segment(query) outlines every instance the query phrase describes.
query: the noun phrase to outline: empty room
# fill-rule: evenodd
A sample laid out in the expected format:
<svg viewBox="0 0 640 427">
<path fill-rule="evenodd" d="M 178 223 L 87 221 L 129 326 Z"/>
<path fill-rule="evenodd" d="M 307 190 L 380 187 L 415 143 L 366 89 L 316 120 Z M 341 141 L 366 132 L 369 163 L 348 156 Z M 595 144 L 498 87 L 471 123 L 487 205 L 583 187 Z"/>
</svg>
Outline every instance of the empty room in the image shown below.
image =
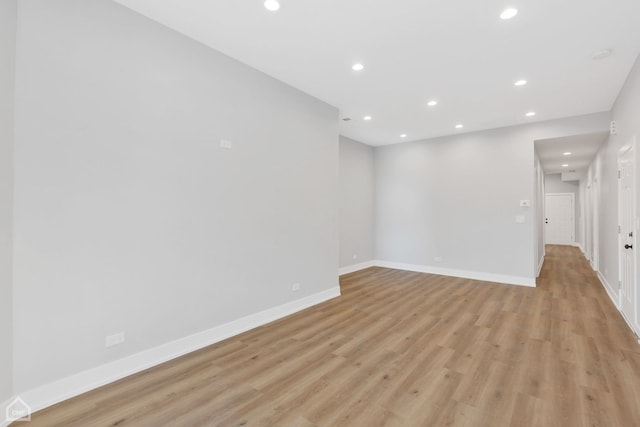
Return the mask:
<svg viewBox="0 0 640 427">
<path fill-rule="evenodd" d="M 0 426 L 271 426 L 640 427 L 640 268 L 636 237 L 640 230 L 640 155 L 640 4 L 639 0 L 390 1 L 340 0 L 0 0 Z"/>
</svg>

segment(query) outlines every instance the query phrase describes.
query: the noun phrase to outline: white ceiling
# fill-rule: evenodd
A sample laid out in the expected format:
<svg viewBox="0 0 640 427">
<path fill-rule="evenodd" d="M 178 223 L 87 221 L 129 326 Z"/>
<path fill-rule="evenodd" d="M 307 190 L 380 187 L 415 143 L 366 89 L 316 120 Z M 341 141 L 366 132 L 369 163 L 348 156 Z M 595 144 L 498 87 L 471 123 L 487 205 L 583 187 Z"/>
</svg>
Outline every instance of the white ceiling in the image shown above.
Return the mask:
<svg viewBox="0 0 640 427">
<path fill-rule="evenodd" d="M 554 138 L 536 141 L 535 148 L 541 162 L 543 170 L 547 173 L 560 173 L 574 171 L 579 174 L 585 173 L 601 146 L 609 136 L 608 132 L 595 133 L 558 138 Z M 572 154 L 565 157 L 564 152 L 569 152 Z M 562 164 L 568 164 L 568 167 L 562 167 Z"/>
<path fill-rule="evenodd" d="M 339 108 L 343 117 L 352 117 L 353 121 L 340 123 L 341 134 L 372 145 L 381 145 L 431 137 L 610 110 L 640 50 L 640 0 L 489 0 L 282 0 L 279 12 L 269 12 L 263 6 L 263 0 L 114 0 Z M 518 8 L 519 14 L 510 21 L 502 21 L 498 15 L 508 6 Z M 607 48 L 615 49 L 611 57 L 597 61 L 590 59 L 593 52 Z M 362 72 L 352 72 L 351 65 L 360 61 L 366 66 Z M 521 88 L 512 84 L 520 78 L 530 82 Z M 437 107 L 425 106 L 431 98 L 440 101 Z M 535 118 L 525 118 L 525 112 L 537 111 Z M 457 123 L 464 123 L 464 130 L 453 129 Z M 373 120 L 366 122 L 361 118 L 371 115 Z"/>
</svg>

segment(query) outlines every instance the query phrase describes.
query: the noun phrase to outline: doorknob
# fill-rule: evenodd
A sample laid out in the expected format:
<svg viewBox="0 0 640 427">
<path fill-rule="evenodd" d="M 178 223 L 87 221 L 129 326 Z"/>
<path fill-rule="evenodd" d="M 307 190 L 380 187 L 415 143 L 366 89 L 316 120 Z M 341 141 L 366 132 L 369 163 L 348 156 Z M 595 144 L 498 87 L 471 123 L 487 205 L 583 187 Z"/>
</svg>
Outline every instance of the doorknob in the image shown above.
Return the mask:
<svg viewBox="0 0 640 427">
<path fill-rule="evenodd" d="M 633 247 L 633 245 L 625 244 L 625 249 L 632 249 Z"/>
</svg>

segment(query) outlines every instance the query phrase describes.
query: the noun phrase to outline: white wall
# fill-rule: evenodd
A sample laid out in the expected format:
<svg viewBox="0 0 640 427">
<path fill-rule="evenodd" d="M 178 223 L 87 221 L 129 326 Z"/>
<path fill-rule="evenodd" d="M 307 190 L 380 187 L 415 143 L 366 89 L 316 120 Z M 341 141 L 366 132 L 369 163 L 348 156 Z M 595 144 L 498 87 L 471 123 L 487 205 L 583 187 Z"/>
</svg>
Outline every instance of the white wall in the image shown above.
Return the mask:
<svg viewBox="0 0 640 427">
<path fill-rule="evenodd" d="M 342 136 L 340 140 L 340 245 L 340 267 L 342 268 L 373 260 L 374 234 L 374 149 L 369 146 Z"/>
<path fill-rule="evenodd" d="M 12 394 L 12 354 L 13 350 L 12 269 L 13 169 L 14 119 L 14 89 L 15 47 L 17 0 L 2 0 L 0 4 L 0 402 L 7 400 Z M 4 419 L 3 412 L 0 412 L 0 420 Z"/>
<path fill-rule="evenodd" d="M 599 230 L 599 271 L 610 286 L 610 291 L 617 299 L 618 265 L 618 236 L 617 232 L 618 218 L 617 158 L 619 150 L 636 137 L 636 171 L 640 163 L 640 57 L 630 73 L 627 80 L 618 97 L 612 110 L 612 119 L 617 122 L 618 133 L 609 137 L 608 141 L 603 145 L 590 168 L 589 173 L 599 194 L 598 204 L 600 213 Z M 640 190 L 640 173 L 636 173 L 636 187 Z M 636 329 L 640 332 L 640 322 L 636 321 Z M 636 212 L 640 215 L 640 204 L 636 208 Z M 638 292 L 638 305 L 640 308 L 640 292 Z M 638 271 L 638 283 L 640 283 L 640 268 Z M 640 196 L 636 197 L 636 203 L 640 203 Z M 636 256 L 640 258 L 640 251 L 636 251 Z"/>
<path fill-rule="evenodd" d="M 16 393 L 272 307 L 337 287 L 338 283 L 338 110 L 107 0 L 20 0 L 19 5 L 18 50 L 16 94 L 15 197 L 15 383 Z M 125 344 L 105 350 L 105 335 L 126 332 Z M 219 148 L 221 138 L 233 141 L 232 151 Z M 301 283 L 301 291 L 292 293 L 293 283 Z"/>
<path fill-rule="evenodd" d="M 576 244 L 581 244 L 579 231 L 580 229 L 581 215 L 579 207 L 581 202 L 579 188 L 579 181 L 562 181 L 561 174 L 545 174 L 545 193 L 569 193 L 574 194 L 574 224 L 575 228 L 574 233 L 575 238 L 574 239 Z"/>
<path fill-rule="evenodd" d="M 503 275 L 515 282 L 533 283 L 537 272 L 534 236 L 535 208 L 520 208 L 519 201 L 523 199 L 534 201 L 534 140 L 608 130 L 609 114 L 603 113 L 520 126 L 381 147 L 375 150 L 376 186 L 376 258 L 384 261 L 445 268 L 453 270 Z M 525 217 L 525 224 L 515 224 L 517 214 Z M 442 262 L 436 263 L 435 257 L 442 257 Z"/>
<path fill-rule="evenodd" d="M 534 262 L 537 267 L 536 275 L 539 275 L 541 270 L 546 252 L 545 249 L 544 223 L 545 213 L 545 180 L 544 171 L 539 157 L 536 152 L 534 155 L 534 195 L 535 199 L 534 204 L 535 209 L 534 228 L 535 247 L 536 249 Z"/>
</svg>

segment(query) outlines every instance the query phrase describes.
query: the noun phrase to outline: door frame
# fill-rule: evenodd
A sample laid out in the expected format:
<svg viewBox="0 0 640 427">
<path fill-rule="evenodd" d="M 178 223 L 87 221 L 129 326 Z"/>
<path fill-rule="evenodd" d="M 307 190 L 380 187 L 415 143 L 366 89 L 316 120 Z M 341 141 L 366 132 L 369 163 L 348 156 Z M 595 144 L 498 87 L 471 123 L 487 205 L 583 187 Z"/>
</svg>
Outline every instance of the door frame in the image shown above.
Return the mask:
<svg viewBox="0 0 640 427">
<path fill-rule="evenodd" d="M 597 272 L 599 271 L 599 235 L 600 215 L 599 208 L 600 196 L 598 174 L 596 174 L 594 178 L 591 190 L 592 216 L 592 234 L 591 238 L 592 250 L 592 257 L 591 262 L 593 270 Z"/>
<path fill-rule="evenodd" d="M 638 291 L 637 271 L 638 265 L 635 251 L 632 258 L 634 272 L 631 285 L 633 289 L 633 319 L 628 319 L 622 308 L 622 299 L 621 284 L 623 264 L 622 261 L 623 251 L 622 247 L 623 239 L 621 231 L 622 217 L 622 181 L 620 173 L 621 171 L 622 157 L 630 151 L 632 151 L 633 169 L 632 181 L 634 198 L 632 202 L 632 226 L 634 233 L 632 240 L 632 244 L 636 249 L 638 228 L 638 221 L 636 204 L 637 198 L 636 194 L 637 186 L 636 179 L 637 175 L 636 170 L 636 141 L 634 136 L 630 142 L 618 150 L 617 159 L 618 181 L 617 187 L 618 205 L 618 240 L 618 295 L 617 308 L 634 331 L 638 322 Z"/>
<path fill-rule="evenodd" d="M 544 204 L 545 211 L 543 213 L 545 220 L 544 237 L 545 245 L 550 243 L 547 242 L 546 228 L 546 218 L 547 220 L 546 205 L 547 207 L 546 198 L 548 196 L 571 196 L 572 204 L 572 226 L 573 224 L 572 233 L 572 240 L 570 245 L 575 246 L 576 244 L 576 212 L 575 197 L 575 193 L 567 192 L 569 193 L 545 193 L 544 196 L 545 201 Z"/>
</svg>

